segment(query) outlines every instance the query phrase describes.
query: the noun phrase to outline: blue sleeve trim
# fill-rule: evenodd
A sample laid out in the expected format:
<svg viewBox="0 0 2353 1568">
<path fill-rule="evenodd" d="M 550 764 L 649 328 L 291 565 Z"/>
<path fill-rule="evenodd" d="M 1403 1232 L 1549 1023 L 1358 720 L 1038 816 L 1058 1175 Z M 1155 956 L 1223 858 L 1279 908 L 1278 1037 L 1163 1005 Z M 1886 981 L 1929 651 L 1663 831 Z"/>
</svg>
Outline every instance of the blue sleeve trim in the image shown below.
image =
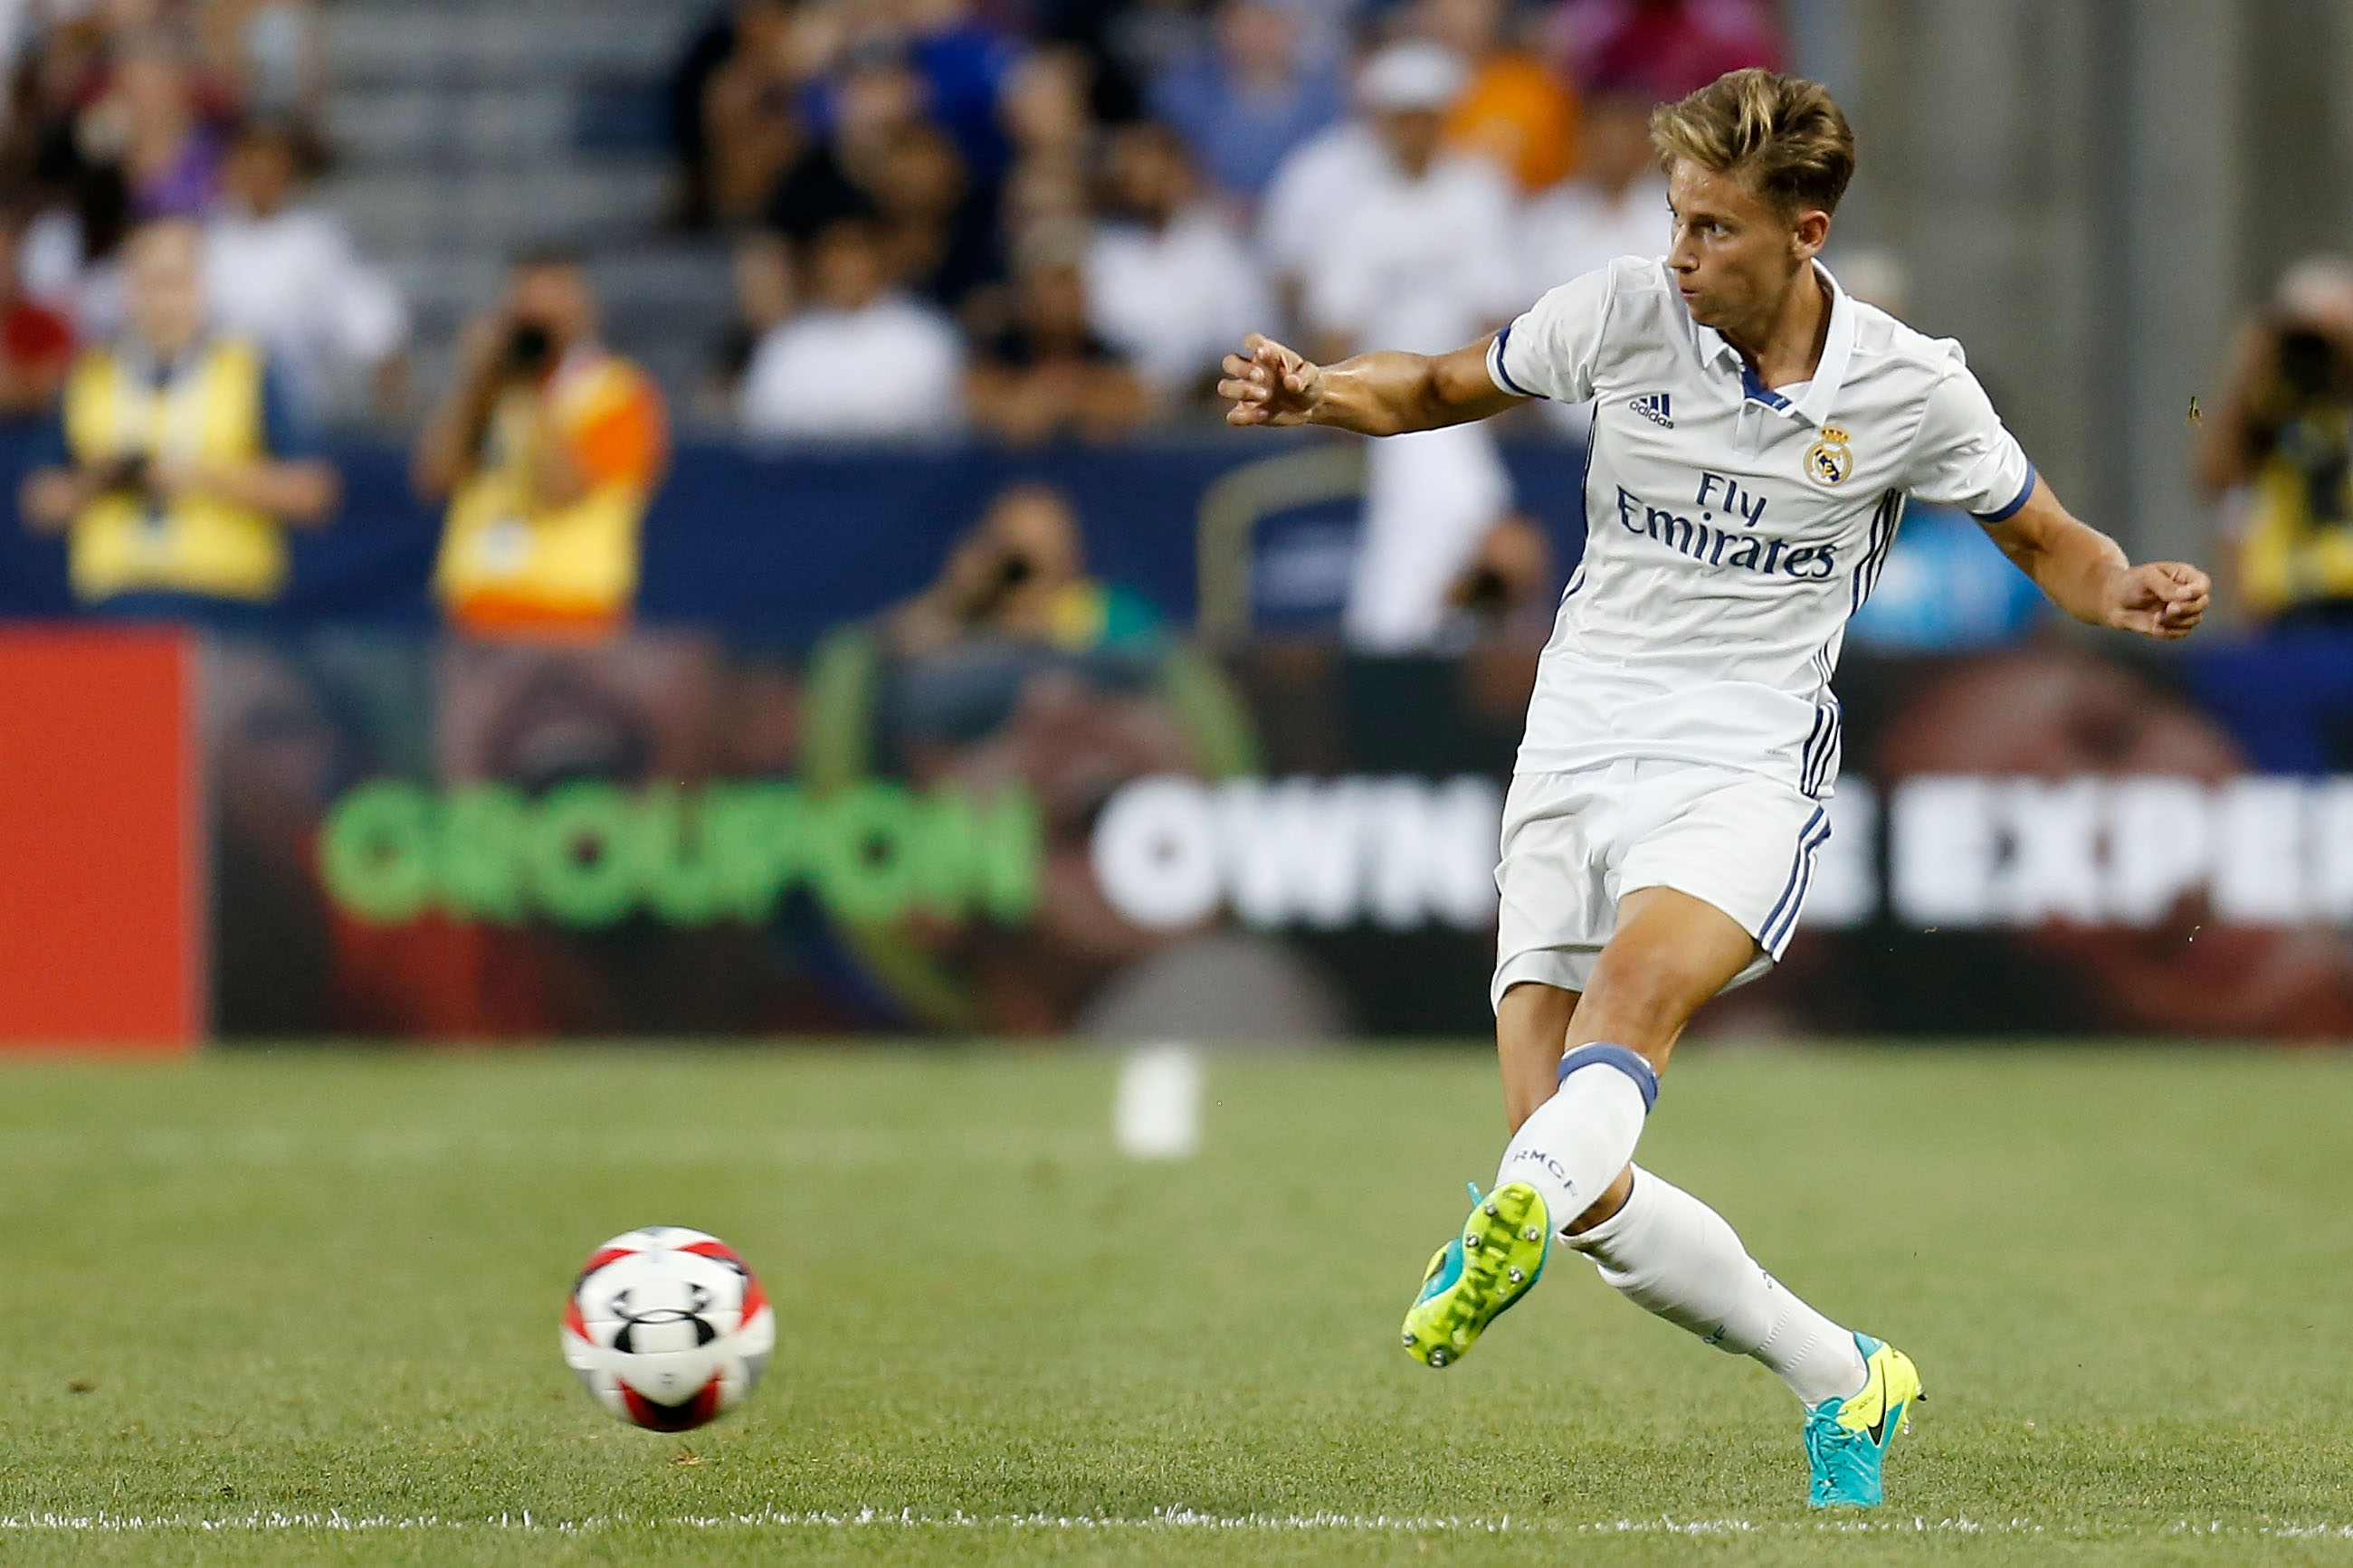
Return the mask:
<svg viewBox="0 0 2353 1568">
<path fill-rule="evenodd" d="M 1993 512 L 1973 514 L 1981 524 L 1992 524 L 2006 521 L 2021 510 L 2032 494 L 2039 478 L 2039 472 L 2031 460 L 2023 486 L 2015 498 L 2006 505 Z"/>
<path fill-rule="evenodd" d="M 1534 398 L 1542 395 L 1522 388 L 1513 380 L 1504 365 L 1504 353 L 1511 329 L 1509 324 L 1498 331 L 1490 354 L 1490 363 L 1495 380 L 1504 390 L 1522 397 Z"/>
<path fill-rule="evenodd" d="M 1655 1071 L 1646 1060 L 1629 1048 L 1613 1043 L 1595 1042 L 1568 1052 L 1561 1063 L 1558 1078 L 1562 1084 L 1574 1072 L 1587 1067 L 1604 1066 L 1614 1068 L 1632 1079 L 1642 1096 L 1646 1115 L 1654 1105 L 1659 1090 L 1659 1083 Z"/>
</svg>

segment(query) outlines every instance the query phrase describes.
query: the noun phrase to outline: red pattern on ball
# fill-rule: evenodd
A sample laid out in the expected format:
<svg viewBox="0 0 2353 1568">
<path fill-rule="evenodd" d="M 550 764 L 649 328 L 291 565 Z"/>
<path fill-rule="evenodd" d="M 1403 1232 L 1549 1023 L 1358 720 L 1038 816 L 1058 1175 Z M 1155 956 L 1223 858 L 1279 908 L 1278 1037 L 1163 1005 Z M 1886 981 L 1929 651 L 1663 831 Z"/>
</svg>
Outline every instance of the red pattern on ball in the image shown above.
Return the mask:
<svg viewBox="0 0 2353 1568">
<path fill-rule="evenodd" d="M 678 1250 L 732 1262 L 743 1272 L 744 1287 L 738 1321 L 748 1324 L 760 1310 L 768 1306 L 765 1291 L 741 1255 L 723 1242 L 714 1238 L 689 1244 Z"/>
<path fill-rule="evenodd" d="M 631 1247 L 606 1247 L 595 1253 L 583 1267 L 575 1278 L 575 1287 L 597 1270 L 617 1259 L 634 1255 L 639 1249 Z"/>
<path fill-rule="evenodd" d="M 630 1419 L 641 1427 L 660 1432 L 680 1432 L 702 1426 L 720 1415 L 721 1378 L 717 1374 L 687 1401 L 675 1405 L 662 1405 L 649 1400 L 624 1382 L 618 1387 Z"/>
</svg>

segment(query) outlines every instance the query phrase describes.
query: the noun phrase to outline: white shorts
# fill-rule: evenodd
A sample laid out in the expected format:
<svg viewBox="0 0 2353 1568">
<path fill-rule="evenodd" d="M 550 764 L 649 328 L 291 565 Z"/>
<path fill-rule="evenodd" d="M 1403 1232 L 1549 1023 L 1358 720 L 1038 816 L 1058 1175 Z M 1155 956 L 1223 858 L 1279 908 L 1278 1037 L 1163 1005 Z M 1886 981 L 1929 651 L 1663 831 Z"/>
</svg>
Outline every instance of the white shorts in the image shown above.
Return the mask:
<svg viewBox="0 0 2353 1568">
<path fill-rule="evenodd" d="M 1618 901 L 1640 888 L 1664 887 L 1698 898 L 1728 914 L 1756 939 L 1761 952 L 1731 983 L 1739 985 L 1768 973 L 1786 949 L 1830 825 L 1823 805 L 1788 785 L 1759 774 L 1685 763 L 1633 759 L 1575 772 L 1518 774 L 1510 785 L 1503 817 L 1497 966 L 1490 992 L 1495 1005 L 1512 984 L 1529 981 L 1582 993 L 1601 949 L 1615 932 Z"/>
</svg>

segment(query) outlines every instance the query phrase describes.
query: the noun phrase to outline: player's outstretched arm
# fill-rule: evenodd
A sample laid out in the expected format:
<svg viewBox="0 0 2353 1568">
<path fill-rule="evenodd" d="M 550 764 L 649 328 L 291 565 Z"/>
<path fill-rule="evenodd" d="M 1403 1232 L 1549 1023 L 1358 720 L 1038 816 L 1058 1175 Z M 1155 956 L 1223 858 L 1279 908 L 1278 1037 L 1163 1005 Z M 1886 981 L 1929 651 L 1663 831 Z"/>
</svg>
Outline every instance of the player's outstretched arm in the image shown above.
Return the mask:
<svg viewBox="0 0 2353 1568">
<path fill-rule="evenodd" d="M 1377 437 L 1440 427 L 1491 417 L 1524 400 L 1497 387 L 1485 366 L 1489 340 L 1434 357 L 1390 351 L 1361 354 L 1330 366 L 1318 366 L 1275 341 L 1253 332 L 1246 339 L 1242 353 L 1226 356 L 1218 395 L 1230 402 L 1226 422 L 1238 426 L 1324 426 Z"/>
<path fill-rule="evenodd" d="M 2040 478 L 2025 505 L 2009 518 L 1986 528 L 1998 545 L 2059 606 L 2080 621 L 2168 640 L 2187 637 L 2198 626 L 2210 603 L 2211 581 L 2206 572 L 2184 563 L 2154 563 L 2135 566 L 2115 541 L 2071 515 Z"/>
</svg>

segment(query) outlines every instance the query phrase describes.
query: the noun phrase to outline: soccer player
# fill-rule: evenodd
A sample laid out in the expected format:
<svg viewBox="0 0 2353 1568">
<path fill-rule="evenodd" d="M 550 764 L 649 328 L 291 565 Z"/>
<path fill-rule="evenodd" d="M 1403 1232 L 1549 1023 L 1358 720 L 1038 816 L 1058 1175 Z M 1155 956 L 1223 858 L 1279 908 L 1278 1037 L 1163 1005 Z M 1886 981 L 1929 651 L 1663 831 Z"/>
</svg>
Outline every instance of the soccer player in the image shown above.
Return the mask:
<svg viewBox="0 0 2353 1568">
<path fill-rule="evenodd" d="M 1953 342 L 1930 339 L 1845 294 L 1817 260 L 1854 164 L 1851 129 L 1820 85 L 1748 68 L 1654 111 L 1651 136 L 1667 172 L 1673 243 L 1664 260 L 1627 258 L 1560 285 L 1491 339 L 1437 356 L 1377 352 L 1322 366 L 1262 336 L 1226 360 L 1220 391 L 1234 426 L 1326 426 L 1379 437 L 1491 417 L 1533 397 L 1596 404 L 1586 485 L 1587 543 L 1544 654 L 1503 822 L 1498 963 L 1491 986 L 1510 1137 L 1493 1187 L 1435 1258 L 1404 1325 L 1407 1348 L 1432 1368 L 1449 1365 L 1535 1282 L 1556 1237 L 1636 1304 L 1778 1373 L 1802 1402 L 1814 1506 L 1879 1504 L 1884 1456 L 1922 1388 L 1915 1363 L 1894 1347 L 1835 1323 L 1763 1271 L 1720 1215 L 1630 1160 L 1679 1034 L 1710 996 L 1768 971 L 1786 949 L 1829 826 L 1823 807 L 1840 763 L 1840 708 L 1830 686 L 1847 620 L 1872 590 L 1910 495 L 1968 510 L 2051 599 L 2079 620 L 2166 640 L 2189 635 L 2209 605 L 2207 574 L 2176 562 L 2135 566 L 2114 542 L 2068 513 L 2000 420 Z"/>
</svg>

